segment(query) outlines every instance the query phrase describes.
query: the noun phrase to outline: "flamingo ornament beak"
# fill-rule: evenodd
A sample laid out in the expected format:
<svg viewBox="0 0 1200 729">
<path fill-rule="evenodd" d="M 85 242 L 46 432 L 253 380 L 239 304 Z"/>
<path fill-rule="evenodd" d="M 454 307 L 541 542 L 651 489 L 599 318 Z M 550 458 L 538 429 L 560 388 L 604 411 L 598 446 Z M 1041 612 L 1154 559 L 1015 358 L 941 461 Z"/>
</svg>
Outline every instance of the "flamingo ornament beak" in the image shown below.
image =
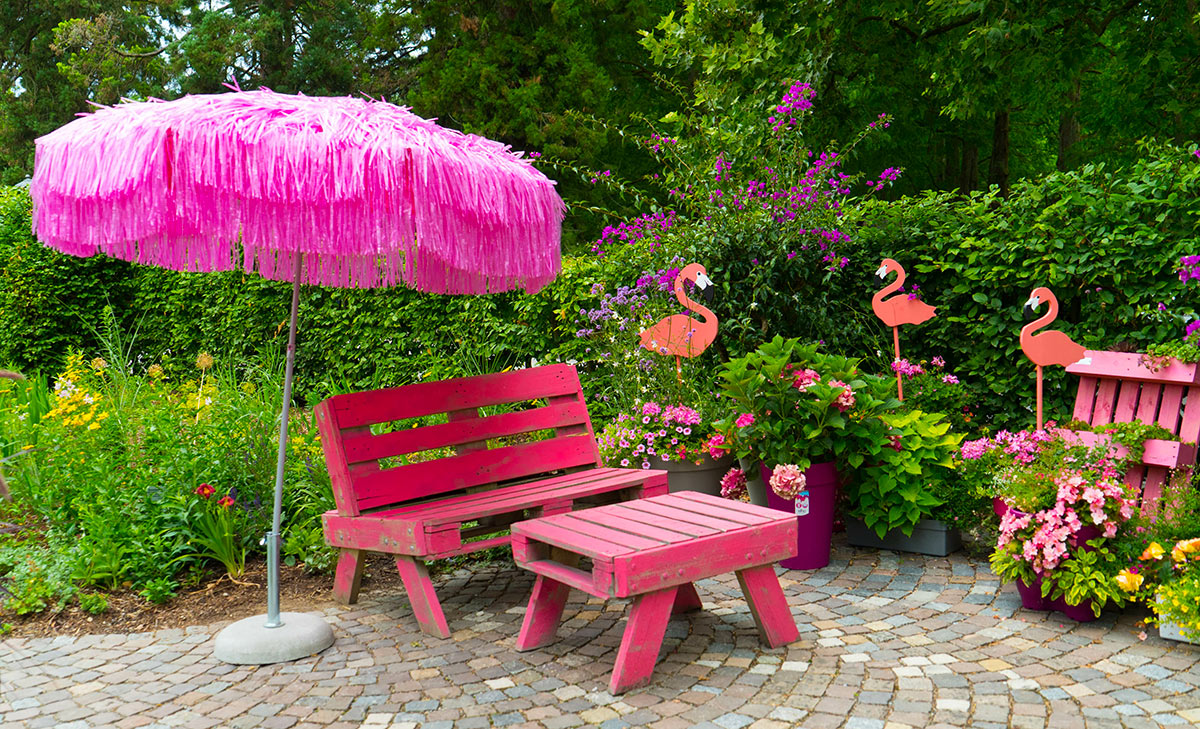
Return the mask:
<svg viewBox="0 0 1200 729">
<path fill-rule="evenodd" d="M 1032 295 L 1025 303 L 1023 307 L 1023 315 L 1026 320 L 1032 320 L 1035 316 L 1035 309 L 1042 303 L 1037 295 Z"/>
<path fill-rule="evenodd" d="M 695 279 L 695 285 L 699 290 L 706 304 L 711 304 L 715 297 L 715 287 L 711 279 L 705 273 L 698 273 Z"/>
<path fill-rule="evenodd" d="M 888 271 L 886 264 L 881 266 L 874 274 L 881 279 L 886 278 Z"/>
</svg>

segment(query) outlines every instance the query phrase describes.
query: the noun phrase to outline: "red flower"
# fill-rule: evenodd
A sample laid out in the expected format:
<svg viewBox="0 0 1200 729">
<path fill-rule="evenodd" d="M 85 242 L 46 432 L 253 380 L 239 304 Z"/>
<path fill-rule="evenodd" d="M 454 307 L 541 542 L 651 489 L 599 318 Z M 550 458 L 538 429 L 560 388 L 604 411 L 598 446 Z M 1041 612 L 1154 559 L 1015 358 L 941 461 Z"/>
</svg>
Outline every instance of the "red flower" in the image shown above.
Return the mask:
<svg viewBox="0 0 1200 729">
<path fill-rule="evenodd" d="M 194 489 L 194 493 L 204 498 L 207 498 L 211 496 L 215 493 L 215 489 L 210 485 L 206 483 L 203 483 Z"/>
<path fill-rule="evenodd" d="M 227 495 L 219 499 L 217 503 L 223 507 L 228 508 L 234 504 L 235 502 L 233 498 Z"/>
</svg>

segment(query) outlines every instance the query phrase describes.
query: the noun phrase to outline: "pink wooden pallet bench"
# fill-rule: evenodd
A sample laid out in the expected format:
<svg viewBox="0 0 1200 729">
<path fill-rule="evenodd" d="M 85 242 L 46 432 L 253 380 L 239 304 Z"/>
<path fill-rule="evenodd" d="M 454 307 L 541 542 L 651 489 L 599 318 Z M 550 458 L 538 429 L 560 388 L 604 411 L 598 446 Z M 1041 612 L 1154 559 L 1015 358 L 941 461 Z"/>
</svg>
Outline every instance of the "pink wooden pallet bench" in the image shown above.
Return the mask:
<svg viewBox="0 0 1200 729">
<path fill-rule="evenodd" d="M 516 646 L 518 650 L 531 650 L 553 642 L 571 586 L 599 598 L 635 598 L 615 662 L 609 690 L 616 694 L 648 683 L 655 667 L 670 614 L 701 607 L 693 581 L 735 571 L 763 640 L 772 647 L 790 643 L 799 635 L 774 570 L 775 561 L 796 556 L 798 520 L 795 515 L 694 492 L 680 492 L 527 521 L 512 525 L 513 551 L 517 564 L 538 574 Z M 580 559 L 590 563 L 588 570 L 577 566 Z"/>
<path fill-rule="evenodd" d="M 326 542 L 341 550 L 334 581 L 335 596 L 346 604 L 356 602 L 363 566 L 363 552 L 392 553 L 421 631 L 446 638 L 451 633 L 424 562 L 509 544 L 508 526 L 523 519 L 562 513 L 598 503 L 624 500 L 668 492 L 666 471 L 603 468 L 575 369 L 566 364 L 334 396 L 317 405 L 316 414 L 337 507 L 323 516 Z M 395 465 L 400 456 L 452 448 L 453 455 Z M 446 422 L 418 427 L 399 421 L 445 414 Z M 527 409 L 486 416 L 480 408 L 514 404 Z"/>
<path fill-rule="evenodd" d="M 1116 422 L 1155 423 L 1179 437 L 1179 442 L 1155 439 L 1146 440 L 1141 464 L 1133 466 L 1127 473 L 1124 481 L 1140 490 L 1142 512 L 1147 515 L 1154 514 L 1168 473 L 1173 468 L 1196 463 L 1197 453 L 1196 441 L 1200 433 L 1200 365 L 1176 363 L 1154 372 L 1142 363 L 1140 354 L 1088 350 L 1084 358 L 1090 358 L 1090 364 L 1072 364 L 1065 369 L 1080 376 L 1073 417 L 1094 427 Z M 1079 432 L 1076 437 L 1089 445 L 1105 439 L 1103 434 Z M 1118 455 L 1123 455 L 1124 448 L 1117 447 Z"/>
</svg>

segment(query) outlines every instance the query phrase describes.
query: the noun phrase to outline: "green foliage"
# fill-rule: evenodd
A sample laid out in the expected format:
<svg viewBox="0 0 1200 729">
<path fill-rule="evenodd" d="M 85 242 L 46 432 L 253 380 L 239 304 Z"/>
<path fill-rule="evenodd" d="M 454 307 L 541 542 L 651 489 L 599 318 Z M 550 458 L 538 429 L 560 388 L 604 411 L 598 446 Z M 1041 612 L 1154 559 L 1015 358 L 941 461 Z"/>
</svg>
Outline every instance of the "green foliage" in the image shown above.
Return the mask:
<svg viewBox="0 0 1200 729">
<path fill-rule="evenodd" d="M 1052 579 L 1044 579 L 1042 587 L 1043 595 L 1055 599 L 1063 598 L 1070 605 L 1078 605 L 1089 599 L 1094 613 L 1098 617 L 1105 605 L 1111 602 L 1118 606 L 1124 606 L 1127 596 L 1117 585 L 1115 578 L 1118 573 L 1128 562 L 1119 558 L 1117 554 L 1106 545 L 1107 540 L 1099 538 L 1087 542 L 1092 549 L 1076 551 L 1052 572 Z"/>
<path fill-rule="evenodd" d="M 142 597 L 152 604 L 158 605 L 165 604 L 175 597 L 175 591 L 176 585 L 172 580 L 162 577 L 157 577 L 146 582 L 144 587 L 139 593 Z"/>
<path fill-rule="evenodd" d="M 313 523 L 290 524 L 286 529 L 283 551 L 284 562 L 290 566 L 300 565 L 307 572 L 313 574 L 332 574 L 338 558 L 339 551 L 325 542 L 322 524 L 318 521 Z"/>
<path fill-rule="evenodd" d="M 0 606 L 20 616 L 46 610 L 61 611 L 78 592 L 70 576 L 74 554 L 74 546 L 71 540 L 51 535 L 45 544 L 6 536 L 0 544 L 0 574 L 5 580 L 5 590 L 8 596 Z"/>
<path fill-rule="evenodd" d="M 919 520 L 932 516 L 936 508 L 946 502 L 941 486 L 946 480 L 945 471 L 953 467 L 952 456 L 964 436 L 950 432 L 950 425 L 943 415 L 912 410 L 900 413 L 886 413 L 881 416 L 888 437 L 895 439 L 896 447 L 871 448 L 861 468 L 854 471 L 844 493 L 849 515 L 860 519 L 881 538 L 890 530 L 899 529 L 910 537 Z"/>
<path fill-rule="evenodd" d="M 78 596 L 80 607 L 83 611 L 95 615 L 102 614 L 108 610 L 108 606 L 107 595 L 103 593 L 82 593 Z"/>
</svg>

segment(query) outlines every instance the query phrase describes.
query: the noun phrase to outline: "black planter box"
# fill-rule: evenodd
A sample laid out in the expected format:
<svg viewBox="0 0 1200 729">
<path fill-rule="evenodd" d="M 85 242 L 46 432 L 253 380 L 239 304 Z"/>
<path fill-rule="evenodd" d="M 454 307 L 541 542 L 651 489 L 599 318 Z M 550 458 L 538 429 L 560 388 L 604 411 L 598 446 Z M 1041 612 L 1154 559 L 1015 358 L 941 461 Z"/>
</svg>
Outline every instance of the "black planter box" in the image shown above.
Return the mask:
<svg viewBox="0 0 1200 729">
<path fill-rule="evenodd" d="M 874 530 L 867 527 L 863 521 L 849 517 L 846 521 L 847 542 L 852 546 L 875 548 L 909 552 L 935 556 L 945 556 L 960 549 L 962 545 L 961 534 L 958 529 L 950 527 L 938 520 L 928 519 L 921 519 L 914 529 L 911 536 L 907 536 L 899 529 L 890 530 L 881 540 Z"/>
</svg>

